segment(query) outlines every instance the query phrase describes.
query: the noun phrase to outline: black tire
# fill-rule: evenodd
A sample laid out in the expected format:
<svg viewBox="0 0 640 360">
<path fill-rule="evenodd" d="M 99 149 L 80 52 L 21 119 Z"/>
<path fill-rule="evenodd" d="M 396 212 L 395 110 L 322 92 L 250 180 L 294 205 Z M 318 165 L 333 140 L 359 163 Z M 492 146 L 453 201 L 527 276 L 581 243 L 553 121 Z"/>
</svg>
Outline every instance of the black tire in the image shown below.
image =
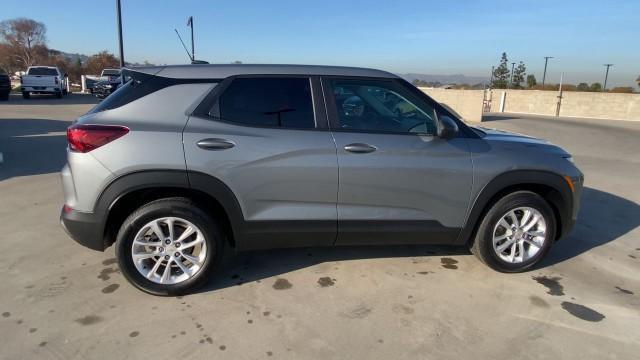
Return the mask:
<svg viewBox="0 0 640 360">
<path fill-rule="evenodd" d="M 62 93 L 64 96 L 68 95 L 68 91 L 65 89 L 63 89 Z"/>
<path fill-rule="evenodd" d="M 477 230 L 470 248 L 471 252 L 484 263 L 496 271 L 508 273 L 513 273 L 526 271 L 541 261 L 549 250 L 555 238 L 556 230 L 556 221 L 553 210 L 547 202 L 542 197 L 535 193 L 527 191 L 518 191 L 509 194 L 497 201 L 485 214 Z M 501 259 L 493 248 L 493 232 L 496 225 L 499 222 L 503 215 L 514 209 L 525 206 L 533 208 L 539 211 L 544 218 L 547 225 L 547 231 L 545 240 L 540 250 L 534 256 L 527 260 L 520 263 L 510 263 Z"/>
<path fill-rule="evenodd" d="M 30 97 L 30 93 L 28 92 L 22 92 L 22 95 L 23 99 L 29 99 Z"/>
<path fill-rule="evenodd" d="M 60 99 L 61 97 L 62 99 L 63 93 L 62 91 L 61 91 L 57 91 L 55 94 L 56 98 Z"/>
<path fill-rule="evenodd" d="M 192 201 L 185 198 L 175 197 L 156 200 L 140 207 L 125 220 L 118 233 L 115 245 L 116 255 L 120 269 L 127 280 L 138 289 L 154 295 L 167 296 L 172 296 L 190 293 L 204 285 L 213 271 L 218 267 L 222 259 L 224 237 L 220 227 L 216 221 Z M 201 230 L 204 236 L 207 247 L 207 254 L 201 269 L 192 277 L 182 282 L 175 284 L 160 284 L 147 279 L 136 269 L 132 256 L 132 246 L 134 238 L 139 230 L 152 220 L 168 216 L 178 217 L 190 222 Z"/>
<path fill-rule="evenodd" d="M 6 93 L 0 93 L 0 101 L 8 101 L 9 99 L 9 92 L 4 92 Z"/>
</svg>

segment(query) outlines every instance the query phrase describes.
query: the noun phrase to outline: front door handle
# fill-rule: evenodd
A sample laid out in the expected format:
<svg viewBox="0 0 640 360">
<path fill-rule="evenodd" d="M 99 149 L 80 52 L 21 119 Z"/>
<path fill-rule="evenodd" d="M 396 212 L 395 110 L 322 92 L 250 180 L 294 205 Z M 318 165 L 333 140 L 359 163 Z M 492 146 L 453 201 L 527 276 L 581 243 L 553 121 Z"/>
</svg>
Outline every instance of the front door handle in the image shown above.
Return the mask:
<svg viewBox="0 0 640 360">
<path fill-rule="evenodd" d="M 360 143 L 353 143 L 345 146 L 344 149 L 349 152 L 353 153 L 357 153 L 361 154 L 366 153 L 370 153 L 376 151 L 377 149 L 376 147 L 368 144 Z"/>
<path fill-rule="evenodd" d="M 218 138 L 206 138 L 208 139 L 203 139 L 197 142 L 197 146 L 203 149 L 208 150 L 223 150 L 233 148 L 235 145 L 235 143 L 229 140 Z"/>
</svg>

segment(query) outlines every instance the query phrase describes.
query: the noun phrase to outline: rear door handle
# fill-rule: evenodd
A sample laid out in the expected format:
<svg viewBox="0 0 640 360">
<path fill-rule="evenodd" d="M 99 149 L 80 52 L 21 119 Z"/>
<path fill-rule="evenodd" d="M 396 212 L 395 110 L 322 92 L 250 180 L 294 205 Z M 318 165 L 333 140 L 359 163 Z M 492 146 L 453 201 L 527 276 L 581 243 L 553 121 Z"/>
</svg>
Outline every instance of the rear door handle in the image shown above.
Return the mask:
<svg viewBox="0 0 640 360">
<path fill-rule="evenodd" d="M 368 144 L 360 143 L 354 143 L 344 146 L 345 150 L 352 153 L 370 153 L 376 151 L 377 149 L 376 147 Z"/>
<path fill-rule="evenodd" d="M 235 143 L 229 140 L 218 138 L 206 138 L 208 139 L 203 139 L 197 142 L 197 146 L 203 149 L 208 150 L 223 150 L 233 148 L 235 145 Z"/>
</svg>

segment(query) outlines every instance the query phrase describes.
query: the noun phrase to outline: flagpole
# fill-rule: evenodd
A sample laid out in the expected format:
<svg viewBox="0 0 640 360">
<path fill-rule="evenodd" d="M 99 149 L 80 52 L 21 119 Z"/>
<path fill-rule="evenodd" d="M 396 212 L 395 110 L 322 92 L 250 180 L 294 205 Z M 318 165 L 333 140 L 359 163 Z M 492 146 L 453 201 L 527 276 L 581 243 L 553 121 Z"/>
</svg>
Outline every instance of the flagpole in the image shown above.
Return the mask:
<svg viewBox="0 0 640 360">
<path fill-rule="evenodd" d="M 193 20 L 193 16 L 190 17 L 191 36 L 192 54 L 192 59 L 195 60 L 194 42 L 194 37 Z"/>
</svg>

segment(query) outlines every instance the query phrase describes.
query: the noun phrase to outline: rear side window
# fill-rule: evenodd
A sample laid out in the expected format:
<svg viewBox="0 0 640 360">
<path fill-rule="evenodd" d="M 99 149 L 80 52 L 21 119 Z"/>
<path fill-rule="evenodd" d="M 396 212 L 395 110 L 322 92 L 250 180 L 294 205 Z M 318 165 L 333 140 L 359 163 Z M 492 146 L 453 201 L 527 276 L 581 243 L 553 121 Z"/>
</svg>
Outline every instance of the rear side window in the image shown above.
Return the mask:
<svg viewBox="0 0 640 360">
<path fill-rule="evenodd" d="M 239 78 L 233 80 L 218 99 L 208 115 L 227 121 L 242 124 L 271 127 L 306 129 L 315 127 L 315 121 L 311 91 L 310 78 Z"/>
<path fill-rule="evenodd" d="M 39 67 L 40 68 L 32 68 L 28 70 L 28 75 L 42 75 L 55 76 L 59 73 L 55 70 L 57 69 Z"/>
</svg>

